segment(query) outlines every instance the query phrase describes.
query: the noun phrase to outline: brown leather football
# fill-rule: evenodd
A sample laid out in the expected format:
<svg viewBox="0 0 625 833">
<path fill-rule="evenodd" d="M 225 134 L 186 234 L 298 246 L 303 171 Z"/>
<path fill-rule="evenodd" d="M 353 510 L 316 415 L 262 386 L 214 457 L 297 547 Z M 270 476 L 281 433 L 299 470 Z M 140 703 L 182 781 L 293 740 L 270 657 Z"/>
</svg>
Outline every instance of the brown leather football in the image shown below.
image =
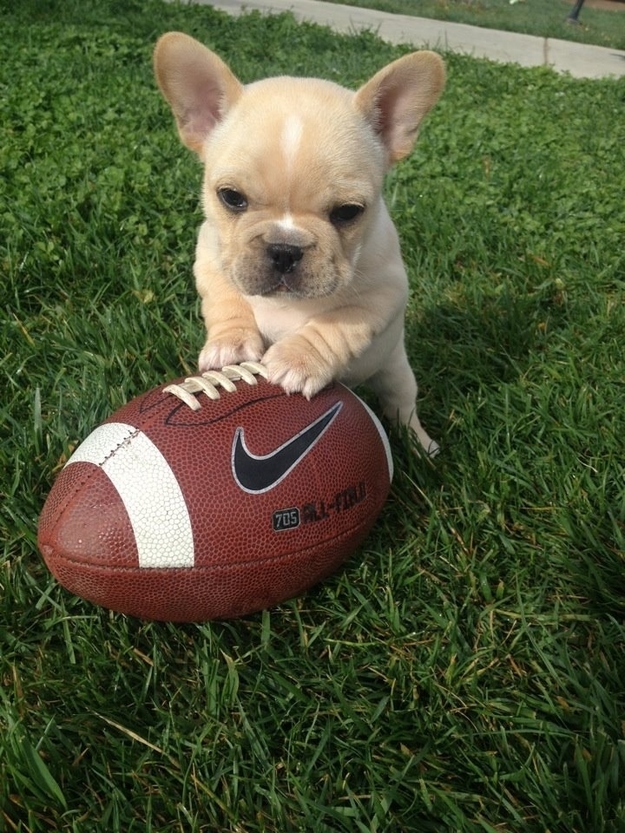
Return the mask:
<svg viewBox="0 0 625 833">
<path fill-rule="evenodd" d="M 264 367 L 253 362 L 157 387 L 116 411 L 76 449 L 53 485 L 39 520 L 38 543 L 49 569 L 63 586 L 81 597 L 111 609 L 142 618 L 172 621 L 196 621 L 237 617 L 267 608 L 302 593 L 334 571 L 365 538 L 386 500 L 392 476 L 392 460 L 385 432 L 369 408 L 349 389 L 335 382 L 309 401 L 299 395 L 289 396 L 263 378 Z"/>
</svg>

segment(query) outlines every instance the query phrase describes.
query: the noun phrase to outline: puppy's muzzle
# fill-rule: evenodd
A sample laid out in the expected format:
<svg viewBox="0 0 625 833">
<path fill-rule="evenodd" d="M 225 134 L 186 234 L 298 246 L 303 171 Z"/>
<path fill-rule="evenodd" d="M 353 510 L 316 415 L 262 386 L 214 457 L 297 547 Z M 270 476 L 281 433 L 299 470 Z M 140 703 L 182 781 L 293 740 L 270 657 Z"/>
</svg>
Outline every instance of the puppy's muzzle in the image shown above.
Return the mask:
<svg viewBox="0 0 625 833">
<path fill-rule="evenodd" d="M 267 254 L 274 271 L 281 275 L 286 275 L 292 273 L 302 259 L 304 254 L 304 249 L 299 246 L 288 244 L 279 243 L 277 244 L 269 244 L 267 247 Z"/>
</svg>

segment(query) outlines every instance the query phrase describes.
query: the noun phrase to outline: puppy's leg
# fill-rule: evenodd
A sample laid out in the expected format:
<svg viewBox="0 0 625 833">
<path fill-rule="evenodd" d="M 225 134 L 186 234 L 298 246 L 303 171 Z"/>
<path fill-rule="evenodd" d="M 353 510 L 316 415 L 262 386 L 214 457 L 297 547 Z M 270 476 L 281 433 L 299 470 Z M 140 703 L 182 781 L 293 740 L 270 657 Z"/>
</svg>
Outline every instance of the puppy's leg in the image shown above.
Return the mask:
<svg viewBox="0 0 625 833">
<path fill-rule="evenodd" d="M 360 356 L 386 322 L 382 319 L 377 320 L 378 309 L 361 306 L 345 306 L 312 316 L 300 330 L 274 343 L 267 351 L 262 362 L 267 366 L 270 381 L 281 386 L 288 393 L 301 392 L 308 400 L 335 378 L 340 378 L 351 359 Z"/>
<path fill-rule="evenodd" d="M 228 299 L 222 299 L 218 305 L 209 296 L 202 299 L 202 310 L 207 332 L 207 339 L 199 357 L 199 368 L 201 372 L 245 361 L 258 361 L 264 353 L 264 342 L 258 331 L 252 311 L 246 301 L 235 293 Z"/>
<path fill-rule="evenodd" d="M 259 361 L 265 350 L 265 344 L 259 332 L 253 312 L 248 302 L 223 274 L 213 253 L 214 247 L 211 243 L 210 229 L 204 223 L 199 236 L 194 269 L 196 284 L 201 300 L 201 307 L 207 334 L 207 339 L 199 358 L 199 368 L 202 372 L 245 361 Z"/>
<path fill-rule="evenodd" d="M 382 369 L 375 374 L 368 382 L 373 391 L 377 394 L 386 417 L 394 421 L 407 426 L 414 432 L 427 455 L 431 457 L 436 456 L 440 449 L 438 443 L 431 438 L 421 424 L 417 414 L 416 402 L 418 389 L 414 374 L 409 364 L 402 338 L 400 340 Z"/>
</svg>

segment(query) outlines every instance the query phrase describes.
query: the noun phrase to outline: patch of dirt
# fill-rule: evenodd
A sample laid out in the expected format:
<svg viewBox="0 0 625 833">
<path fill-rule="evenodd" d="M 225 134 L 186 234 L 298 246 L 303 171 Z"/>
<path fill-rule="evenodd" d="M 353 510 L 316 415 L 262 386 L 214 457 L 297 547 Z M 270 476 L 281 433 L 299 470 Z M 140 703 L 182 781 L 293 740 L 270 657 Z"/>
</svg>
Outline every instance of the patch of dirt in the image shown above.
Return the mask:
<svg viewBox="0 0 625 833">
<path fill-rule="evenodd" d="M 621 12 L 625 12 L 625 4 L 624 0 L 585 0 L 584 6 L 582 8 L 582 14 L 584 8 L 593 8 L 608 11 Z M 572 7 L 575 3 L 575 0 L 569 0 L 569 3 Z"/>
</svg>

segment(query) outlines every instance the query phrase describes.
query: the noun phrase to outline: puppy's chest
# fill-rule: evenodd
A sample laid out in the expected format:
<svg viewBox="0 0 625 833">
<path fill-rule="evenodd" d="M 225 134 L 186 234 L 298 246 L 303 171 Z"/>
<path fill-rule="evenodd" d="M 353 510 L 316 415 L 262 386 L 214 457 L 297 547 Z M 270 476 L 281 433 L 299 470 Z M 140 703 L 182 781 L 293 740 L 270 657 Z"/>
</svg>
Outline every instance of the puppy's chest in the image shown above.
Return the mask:
<svg viewBox="0 0 625 833">
<path fill-rule="evenodd" d="M 278 302 L 274 299 L 267 299 L 256 297 L 248 299 L 252 308 L 259 331 L 267 343 L 273 343 L 293 333 L 302 328 L 317 310 L 308 309 L 308 304 L 299 308 L 292 304 L 285 304 Z"/>
</svg>

